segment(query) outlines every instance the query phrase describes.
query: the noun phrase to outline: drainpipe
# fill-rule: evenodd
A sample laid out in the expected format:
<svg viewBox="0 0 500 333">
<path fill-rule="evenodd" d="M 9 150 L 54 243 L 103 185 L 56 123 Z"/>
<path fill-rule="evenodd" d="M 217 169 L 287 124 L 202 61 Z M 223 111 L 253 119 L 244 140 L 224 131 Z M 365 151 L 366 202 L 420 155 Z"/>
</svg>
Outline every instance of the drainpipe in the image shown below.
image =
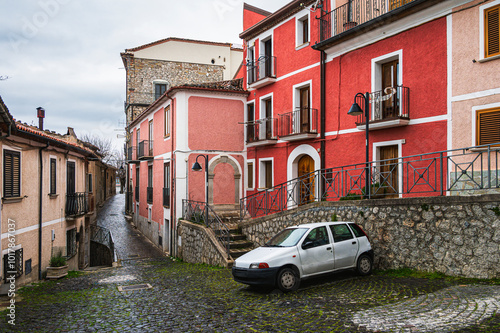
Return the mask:
<svg viewBox="0 0 500 333">
<path fill-rule="evenodd" d="M 171 127 L 171 134 L 170 138 L 171 142 L 171 148 L 170 171 L 170 189 L 171 193 L 170 198 L 170 214 L 169 225 L 167 226 L 164 225 L 164 234 L 165 232 L 165 228 L 169 228 L 169 233 L 170 239 L 168 240 L 169 244 L 168 249 L 170 256 L 176 256 L 174 236 L 174 234 L 176 238 L 176 233 L 173 231 L 177 229 L 170 226 L 176 226 L 175 219 L 175 195 L 176 187 L 173 186 L 176 178 L 175 175 L 176 174 L 174 150 L 174 136 L 175 134 L 173 121 L 174 107 L 174 101 L 169 95 L 169 91 L 167 91 L 165 95 L 171 102 L 169 123 Z"/>
<path fill-rule="evenodd" d="M 39 159 L 40 163 L 39 184 L 39 261 L 39 280 L 42 280 L 42 237 L 43 217 L 43 192 L 42 194 L 43 188 L 43 162 L 42 151 L 48 148 L 49 147 L 49 143 L 44 147 L 39 149 Z"/>
<path fill-rule="evenodd" d="M 320 67 L 321 72 L 320 77 L 321 75 L 320 82 L 320 115 L 321 119 L 320 120 L 321 127 L 320 132 L 321 137 L 320 146 L 320 157 L 321 165 L 320 167 L 323 171 L 326 167 L 326 162 L 325 160 L 326 156 L 325 149 L 326 145 L 325 138 L 325 132 L 326 126 L 325 122 L 326 118 L 326 61 L 326 53 L 323 51 L 321 51 L 321 69 Z M 321 184 L 322 186 L 322 190 L 324 192 L 325 184 Z M 323 193 L 320 194 L 323 196 Z"/>
</svg>

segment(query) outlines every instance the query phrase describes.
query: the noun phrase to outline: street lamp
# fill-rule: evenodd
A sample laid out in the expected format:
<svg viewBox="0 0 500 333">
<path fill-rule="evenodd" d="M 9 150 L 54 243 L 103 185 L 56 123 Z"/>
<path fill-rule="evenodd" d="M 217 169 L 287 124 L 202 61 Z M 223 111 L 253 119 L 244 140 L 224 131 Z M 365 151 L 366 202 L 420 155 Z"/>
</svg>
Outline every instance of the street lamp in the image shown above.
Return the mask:
<svg viewBox="0 0 500 333">
<path fill-rule="evenodd" d="M 198 158 L 202 156 L 205 160 L 205 196 L 205 224 L 208 225 L 208 203 L 209 205 L 208 198 L 208 166 L 209 156 L 207 155 L 198 155 L 195 162 L 192 167 L 193 172 L 194 171 L 200 171 L 203 169 L 199 163 L 198 162 Z"/>
<path fill-rule="evenodd" d="M 369 157 L 369 105 L 370 93 L 366 92 L 368 93 L 363 94 L 361 93 L 357 93 L 354 99 L 354 102 L 347 114 L 353 116 L 358 116 L 363 114 L 363 110 L 361 108 L 356 102 L 356 98 L 359 96 L 363 98 L 365 103 L 365 112 L 366 146 L 366 169 L 365 190 L 367 194 L 369 200 L 371 197 L 371 173 Z"/>
</svg>

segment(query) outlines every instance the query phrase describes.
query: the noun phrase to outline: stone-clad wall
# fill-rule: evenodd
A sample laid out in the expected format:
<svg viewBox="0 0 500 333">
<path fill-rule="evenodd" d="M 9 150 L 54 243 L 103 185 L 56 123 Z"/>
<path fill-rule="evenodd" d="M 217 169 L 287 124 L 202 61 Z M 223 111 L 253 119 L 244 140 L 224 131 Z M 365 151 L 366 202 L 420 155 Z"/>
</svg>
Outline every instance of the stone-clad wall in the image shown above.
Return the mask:
<svg viewBox="0 0 500 333">
<path fill-rule="evenodd" d="M 279 214 L 252 220 L 241 225 L 242 231 L 249 239 L 260 245 L 286 226 L 297 224 L 336 220 L 343 221 L 353 221 L 361 225 L 370 237 L 375 253 L 375 267 L 381 269 L 389 269 L 406 267 L 422 271 L 436 271 L 449 275 L 476 278 L 500 278 L 500 194 L 468 197 L 446 197 L 327 202 L 313 204 Z"/>
<path fill-rule="evenodd" d="M 184 261 L 190 263 L 203 263 L 215 266 L 226 267 L 232 267 L 233 261 L 227 259 L 227 255 L 225 250 L 217 240 L 212 229 L 196 224 L 181 220 L 178 226 L 178 235 L 181 240 L 178 246 L 178 256 Z"/>
</svg>

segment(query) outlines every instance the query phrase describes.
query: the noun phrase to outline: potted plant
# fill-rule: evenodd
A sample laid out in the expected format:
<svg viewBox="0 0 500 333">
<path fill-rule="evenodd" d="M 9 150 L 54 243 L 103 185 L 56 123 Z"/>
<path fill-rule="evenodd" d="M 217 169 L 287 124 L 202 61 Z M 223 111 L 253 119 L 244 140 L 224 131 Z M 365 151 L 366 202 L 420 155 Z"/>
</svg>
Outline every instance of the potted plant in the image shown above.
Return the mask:
<svg viewBox="0 0 500 333">
<path fill-rule="evenodd" d="M 66 263 L 66 258 L 59 253 L 57 256 L 53 256 L 51 257 L 49 267 L 47 267 L 47 274 L 46 278 L 49 279 L 58 279 L 63 277 L 67 275 L 68 273 L 68 266 Z"/>
</svg>

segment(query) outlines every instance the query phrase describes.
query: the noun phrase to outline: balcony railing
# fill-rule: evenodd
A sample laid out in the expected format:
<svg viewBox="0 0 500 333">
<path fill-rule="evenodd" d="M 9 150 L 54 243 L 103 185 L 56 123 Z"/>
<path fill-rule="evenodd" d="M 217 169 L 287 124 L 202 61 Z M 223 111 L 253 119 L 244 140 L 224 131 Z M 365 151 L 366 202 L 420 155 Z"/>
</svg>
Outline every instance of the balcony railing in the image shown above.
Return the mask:
<svg viewBox="0 0 500 333">
<path fill-rule="evenodd" d="M 249 85 L 264 79 L 269 78 L 276 78 L 276 57 L 272 56 L 261 56 L 254 62 L 249 62 L 247 65 L 247 81 Z"/>
<path fill-rule="evenodd" d="M 126 158 L 128 162 L 129 161 L 137 160 L 137 151 L 136 147 L 128 147 L 127 150 L 127 154 Z"/>
<path fill-rule="evenodd" d="M 163 206 L 168 207 L 166 208 L 170 207 L 170 188 L 163 188 Z"/>
<path fill-rule="evenodd" d="M 154 157 L 153 150 L 153 141 L 151 140 L 144 140 L 139 143 L 139 150 L 138 159 L 151 159 Z"/>
<path fill-rule="evenodd" d="M 350 0 L 345 4 L 336 8 L 330 12 L 324 15 L 320 19 L 320 42 L 324 41 L 342 33 L 357 26 L 367 22 L 414 1 L 416 0 Z"/>
<path fill-rule="evenodd" d="M 406 121 L 401 124 L 398 123 L 394 126 L 399 126 L 408 124 L 410 117 L 410 89 L 407 87 L 401 86 L 397 86 L 393 88 L 387 88 L 382 91 L 377 91 L 370 94 L 371 117 L 370 124 L 397 120 L 401 119 Z M 367 123 L 364 114 L 357 117 L 357 125 L 361 125 Z M 364 111 L 364 102 L 362 98 L 358 96 L 357 102 Z M 380 127 L 374 127 L 374 129 L 378 129 Z"/>
<path fill-rule="evenodd" d="M 253 122 L 247 123 L 247 144 L 249 144 L 261 142 L 265 142 L 271 140 L 277 140 L 278 126 L 278 122 L 276 118 L 263 118 L 265 119 L 260 119 Z"/>
<path fill-rule="evenodd" d="M 66 204 L 65 208 L 66 216 L 77 216 L 86 214 L 88 211 L 88 197 L 87 193 L 83 192 L 81 193 L 72 193 L 66 195 Z"/>
<path fill-rule="evenodd" d="M 137 185 L 135 188 L 135 201 L 138 202 L 139 202 L 139 188 Z"/>
<path fill-rule="evenodd" d="M 153 203 L 153 187 L 147 187 L 147 203 Z"/>
<path fill-rule="evenodd" d="M 295 111 L 279 115 L 279 119 L 280 137 L 290 136 L 304 134 L 314 134 L 314 135 L 318 133 L 318 110 L 310 108 L 297 108 Z"/>
</svg>

